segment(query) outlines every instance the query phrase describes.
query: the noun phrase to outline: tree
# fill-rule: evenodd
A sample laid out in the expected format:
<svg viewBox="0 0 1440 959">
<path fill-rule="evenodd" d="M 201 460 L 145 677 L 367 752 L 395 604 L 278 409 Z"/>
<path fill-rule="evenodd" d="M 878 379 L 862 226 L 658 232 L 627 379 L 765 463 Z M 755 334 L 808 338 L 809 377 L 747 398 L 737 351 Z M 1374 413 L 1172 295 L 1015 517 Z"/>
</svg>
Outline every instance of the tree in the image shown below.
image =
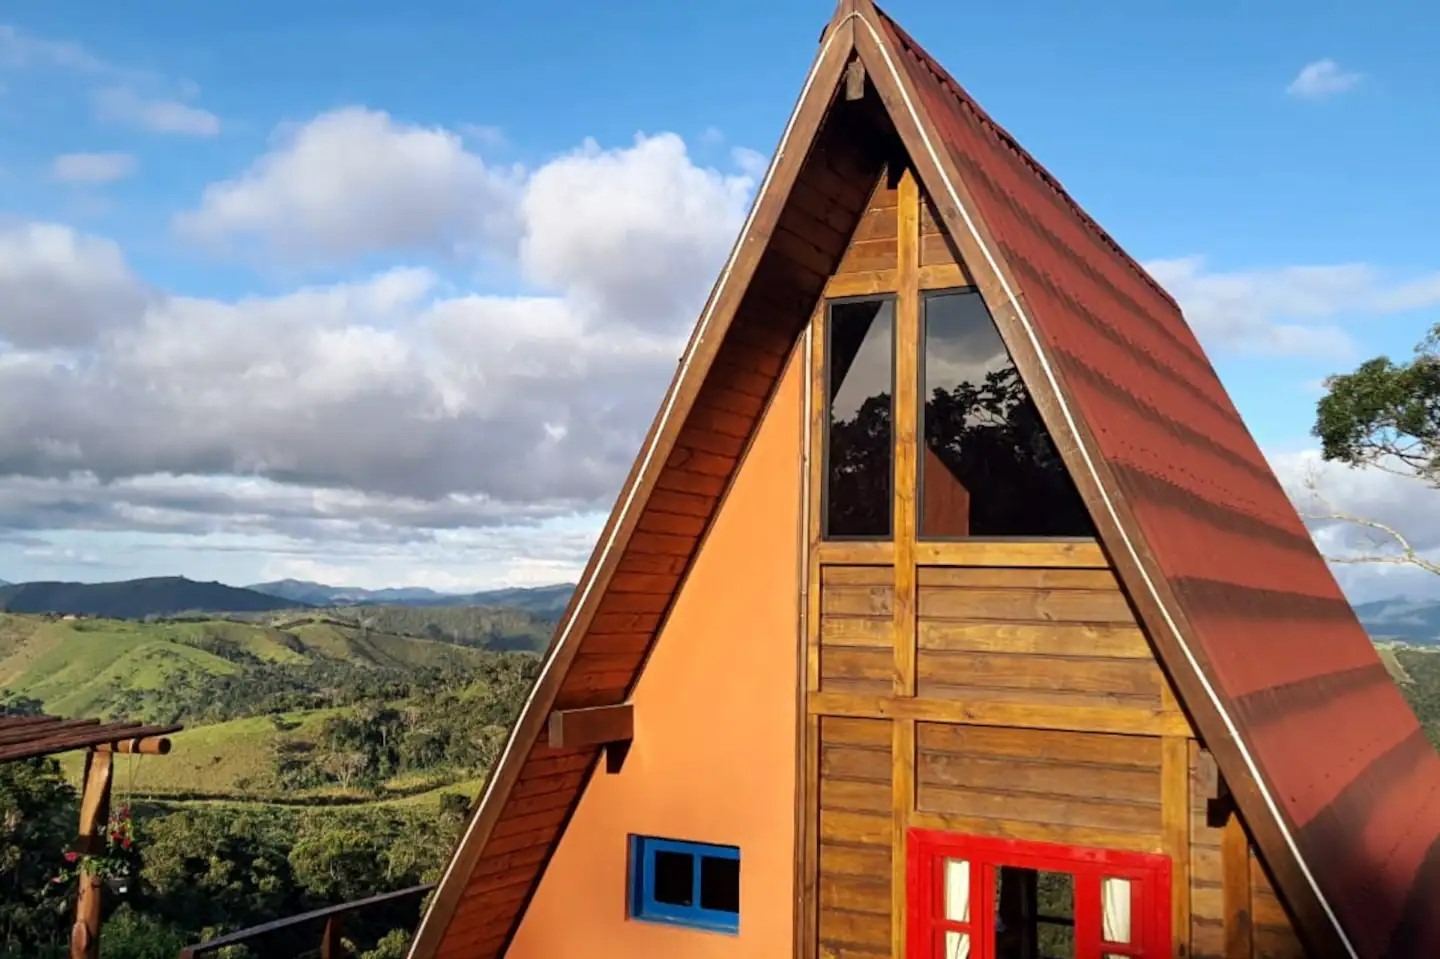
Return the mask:
<svg viewBox="0 0 1440 959">
<path fill-rule="evenodd" d="M 1398 364 L 1383 356 L 1363 362 L 1354 372 L 1330 377 L 1325 382 L 1327 393 L 1319 402 L 1313 432 L 1321 441 L 1323 459 L 1356 468 L 1373 469 L 1399 476 L 1440 493 L 1440 322 L 1416 348 L 1413 360 Z M 1331 557 L 1332 562 L 1398 564 L 1412 566 L 1440 575 L 1440 564 L 1422 555 L 1402 529 L 1381 520 L 1348 514 L 1331 506 L 1320 493 L 1318 481 L 1313 475 L 1306 483 L 1320 507 L 1306 518 L 1347 523 L 1366 529 L 1375 541 L 1372 549 L 1354 555 Z"/>
<path fill-rule="evenodd" d="M 64 781 L 56 760 L 48 757 L 0 763 L 0 957 L 39 955 L 44 948 L 62 944 L 70 900 L 51 882 L 64 864 L 64 852 L 75 834 L 77 798 L 74 790 Z"/>
</svg>

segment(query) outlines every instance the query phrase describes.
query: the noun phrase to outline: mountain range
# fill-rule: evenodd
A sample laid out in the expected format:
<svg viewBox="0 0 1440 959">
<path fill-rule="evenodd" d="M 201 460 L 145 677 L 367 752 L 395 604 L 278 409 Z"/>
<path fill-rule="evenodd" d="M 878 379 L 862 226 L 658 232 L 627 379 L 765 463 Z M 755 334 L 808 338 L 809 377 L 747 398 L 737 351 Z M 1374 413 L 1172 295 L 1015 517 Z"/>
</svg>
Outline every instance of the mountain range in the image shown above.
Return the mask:
<svg viewBox="0 0 1440 959">
<path fill-rule="evenodd" d="M 445 593 L 421 587 L 370 590 L 350 587 L 336 587 L 308 581 L 287 579 L 249 585 L 246 590 L 309 606 L 393 605 L 412 606 L 497 606 L 520 609 L 545 617 L 556 618 L 562 613 L 574 589 L 574 584 L 559 584 L 536 587 L 513 587 L 467 593 Z"/>
<path fill-rule="evenodd" d="M 1377 641 L 1396 640 L 1416 645 L 1440 646 L 1440 600 L 1414 600 L 1396 597 L 1357 604 L 1354 608 L 1359 618 L 1373 639 Z"/>
<path fill-rule="evenodd" d="M 236 587 L 214 582 L 199 582 L 183 577 L 157 577 L 105 583 L 39 582 L 0 585 L 0 612 L 69 614 L 128 619 L 195 613 L 249 613 L 322 607 L 371 606 L 461 607 L 484 606 L 517 609 L 546 620 L 558 619 L 575 587 L 567 584 L 528 588 L 507 588 L 464 594 L 446 594 L 425 588 L 366 590 L 290 580 Z"/>
<path fill-rule="evenodd" d="M 158 577 L 106 583 L 35 582 L 14 584 L 0 583 L 0 611 L 87 615 L 126 619 L 194 613 L 253 613 L 289 609 L 382 606 L 433 608 L 444 607 L 498 607 L 519 610 L 551 623 L 560 617 L 574 590 L 574 584 L 507 588 L 452 594 L 421 587 L 370 590 L 289 579 L 236 587 L 214 582 L 198 582 L 182 577 Z M 1440 600 L 1414 600 L 1396 597 L 1357 604 L 1354 610 L 1373 639 L 1440 647 Z"/>
</svg>

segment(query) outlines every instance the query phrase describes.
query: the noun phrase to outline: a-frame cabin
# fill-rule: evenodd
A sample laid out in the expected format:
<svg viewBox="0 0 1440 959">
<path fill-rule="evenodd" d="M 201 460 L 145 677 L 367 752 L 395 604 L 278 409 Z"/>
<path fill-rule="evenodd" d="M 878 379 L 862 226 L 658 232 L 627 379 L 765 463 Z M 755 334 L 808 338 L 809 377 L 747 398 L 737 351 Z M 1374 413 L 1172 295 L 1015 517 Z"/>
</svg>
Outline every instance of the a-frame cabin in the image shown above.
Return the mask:
<svg viewBox="0 0 1440 959">
<path fill-rule="evenodd" d="M 1440 957 L 1440 760 L 1406 706 L 1173 300 L 911 38 L 867 0 L 844 0 L 829 25 L 775 158 L 550 650 L 542 674 L 414 940 L 414 959 L 782 959 L 1194 956 Z"/>
</svg>

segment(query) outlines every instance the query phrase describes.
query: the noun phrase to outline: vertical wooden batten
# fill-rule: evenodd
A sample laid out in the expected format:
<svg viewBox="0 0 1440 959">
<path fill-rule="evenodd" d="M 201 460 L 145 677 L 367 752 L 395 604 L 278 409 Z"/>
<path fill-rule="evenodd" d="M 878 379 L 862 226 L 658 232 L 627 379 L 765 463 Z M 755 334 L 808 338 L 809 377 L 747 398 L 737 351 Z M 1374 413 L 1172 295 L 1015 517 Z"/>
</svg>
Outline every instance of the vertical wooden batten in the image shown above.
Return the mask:
<svg viewBox="0 0 1440 959">
<path fill-rule="evenodd" d="M 1190 876 L 1191 844 L 1190 775 L 1190 742 L 1188 737 L 1172 736 L 1163 737 L 1161 747 L 1161 783 L 1162 835 L 1165 853 L 1171 858 L 1172 949 L 1174 957 L 1184 959 L 1190 955 L 1191 931 L 1191 881 Z M 1174 704 L 1168 685 L 1162 689 L 1162 697 L 1167 708 Z"/>
<path fill-rule="evenodd" d="M 919 330 L 919 188 L 909 164 L 900 174 L 897 191 L 897 289 L 895 325 L 894 433 L 893 526 L 895 537 L 894 587 L 892 606 L 894 659 L 894 692 L 897 697 L 913 698 L 916 693 L 916 615 L 917 461 Z M 892 725 L 892 792 L 894 827 L 892 850 L 892 955 L 906 954 L 907 833 L 915 801 L 916 724 L 913 719 L 898 719 Z"/>
<path fill-rule="evenodd" d="M 1223 828 L 1221 842 L 1221 850 L 1225 954 L 1228 957 L 1251 957 L 1253 952 L 1252 896 L 1249 838 L 1239 816 L 1232 808 Z"/>
<path fill-rule="evenodd" d="M 797 795 L 795 956 L 799 959 L 813 959 L 818 941 L 818 915 L 816 909 L 818 866 L 818 795 L 819 717 L 808 712 L 808 696 L 819 688 L 820 583 L 815 553 L 819 543 L 822 467 L 820 424 L 825 413 L 823 368 L 821 364 L 825 308 L 823 299 L 816 307 L 801 341 L 805 382 L 802 406 L 804 449 L 802 453 L 802 528 L 798 531 L 802 541 L 802 581 L 806 593 L 802 598 L 798 688 Z"/>
</svg>

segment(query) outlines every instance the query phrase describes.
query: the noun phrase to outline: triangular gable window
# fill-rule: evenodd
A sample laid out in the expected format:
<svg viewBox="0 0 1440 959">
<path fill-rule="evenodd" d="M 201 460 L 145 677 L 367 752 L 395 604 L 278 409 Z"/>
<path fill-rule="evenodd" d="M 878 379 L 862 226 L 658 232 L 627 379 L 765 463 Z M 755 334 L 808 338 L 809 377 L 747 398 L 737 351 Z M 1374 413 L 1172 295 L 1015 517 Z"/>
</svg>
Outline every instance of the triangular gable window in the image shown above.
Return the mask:
<svg viewBox="0 0 1440 959">
<path fill-rule="evenodd" d="M 1087 510 L 978 291 L 963 289 L 929 292 L 921 300 L 921 409 L 917 530 L 921 539 L 1092 536 L 1096 535 Z"/>
<path fill-rule="evenodd" d="M 897 336 L 896 298 L 893 294 L 830 300 L 825 314 L 825 398 L 828 408 L 825 430 L 824 537 L 831 540 L 890 540 L 893 535 L 894 486 L 897 480 L 915 491 L 917 537 L 921 539 L 1095 537 L 1094 525 L 979 292 L 972 288 L 926 291 L 920 297 L 918 337 Z M 896 478 L 895 394 L 898 389 L 915 389 L 917 475 Z M 896 343 L 918 342 L 918 383 L 900 383 L 896 376 Z"/>
</svg>

